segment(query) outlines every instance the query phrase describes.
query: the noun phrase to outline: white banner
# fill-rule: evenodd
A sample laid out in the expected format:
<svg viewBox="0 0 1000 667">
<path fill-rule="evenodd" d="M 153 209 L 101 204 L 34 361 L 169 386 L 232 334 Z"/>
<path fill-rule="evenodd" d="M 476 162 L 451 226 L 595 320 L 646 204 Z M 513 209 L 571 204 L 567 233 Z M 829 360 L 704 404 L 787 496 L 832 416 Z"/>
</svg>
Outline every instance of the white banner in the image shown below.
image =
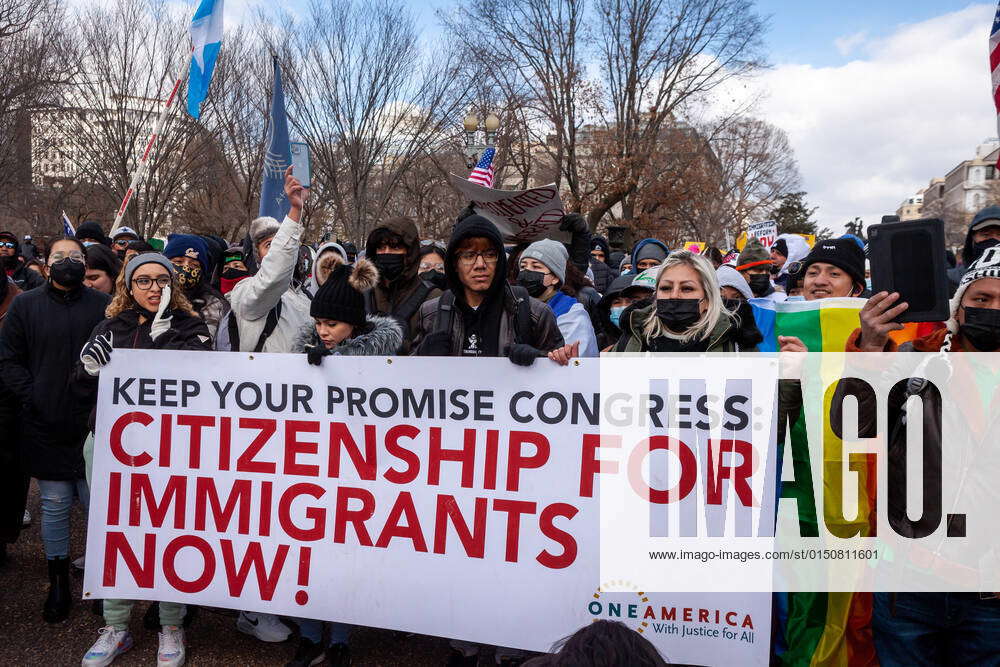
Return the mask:
<svg viewBox="0 0 1000 667">
<path fill-rule="evenodd" d="M 769 249 L 775 243 L 778 234 L 777 229 L 777 224 L 775 220 L 765 220 L 767 221 L 754 222 L 748 223 L 748 238 L 757 238 L 765 248 Z"/>
<path fill-rule="evenodd" d="M 564 368 L 542 359 L 529 369 L 502 359 L 329 357 L 320 368 L 295 355 L 116 350 L 101 376 L 88 540 L 84 597 L 167 600 L 338 621 L 541 651 L 597 618 L 620 620 L 654 642 L 669 661 L 694 664 L 767 665 L 771 614 L 769 594 L 654 593 L 624 579 L 600 581 L 598 488 L 609 469 L 601 461 L 599 360 L 584 360 Z"/>
<path fill-rule="evenodd" d="M 571 239 L 568 233 L 559 231 L 559 225 L 565 213 L 557 187 L 555 183 L 526 190 L 510 191 L 487 188 L 452 174 L 450 178 L 453 185 L 460 194 L 472 202 L 477 213 L 487 218 L 497 226 L 506 242 L 516 243 L 529 242 L 542 238 L 552 238 L 566 243 Z"/>
</svg>

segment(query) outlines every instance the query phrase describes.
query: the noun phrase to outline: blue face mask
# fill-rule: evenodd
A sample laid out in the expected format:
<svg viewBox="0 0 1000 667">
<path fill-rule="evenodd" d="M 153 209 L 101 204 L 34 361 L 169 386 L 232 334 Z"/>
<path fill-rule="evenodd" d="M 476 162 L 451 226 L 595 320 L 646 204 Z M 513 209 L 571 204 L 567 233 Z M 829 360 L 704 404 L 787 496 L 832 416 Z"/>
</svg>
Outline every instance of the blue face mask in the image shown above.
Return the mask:
<svg viewBox="0 0 1000 667">
<path fill-rule="evenodd" d="M 620 328 L 620 318 L 626 307 L 623 306 L 619 307 L 612 307 L 610 310 L 610 320 L 616 327 Z"/>
</svg>

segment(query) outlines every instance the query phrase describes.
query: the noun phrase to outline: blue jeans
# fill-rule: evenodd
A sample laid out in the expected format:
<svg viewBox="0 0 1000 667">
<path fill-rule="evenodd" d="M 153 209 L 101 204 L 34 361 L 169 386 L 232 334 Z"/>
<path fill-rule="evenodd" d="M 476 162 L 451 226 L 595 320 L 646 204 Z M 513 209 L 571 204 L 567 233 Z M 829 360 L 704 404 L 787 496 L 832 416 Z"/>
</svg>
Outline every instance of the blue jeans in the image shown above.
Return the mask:
<svg viewBox="0 0 1000 667">
<path fill-rule="evenodd" d="M 936 667 L 941 665 L 1000 666 L 1000 599 L 980 599 L 979 593 L 875 593 L 872 623 L 876 652 L 882 667 L 908 666 L 919 667 Z"/>
<path fill-rule="evenodd" d="M 85 510 L 89 507 L 89 488 L 85 479 L 71 480 L 44 480 L 38 479 L 41 501 L 41 534 L 47 559 L 64 558 L 69 557 L 70 517 L 74 496 L 79 499 Z"/>
<path fill-rule="evenodd" d="M 315 644 L 323 645 L 323 632 L 324 626 L 329 630 L 328 639 L 325 646 L 329 647 L 339 643 L 348 644 L 349 633 L 353 626 L 348 624 L 300 618 L 295 620 L 299 627 L 301 637 L 305 638 Z"/>
</svg>

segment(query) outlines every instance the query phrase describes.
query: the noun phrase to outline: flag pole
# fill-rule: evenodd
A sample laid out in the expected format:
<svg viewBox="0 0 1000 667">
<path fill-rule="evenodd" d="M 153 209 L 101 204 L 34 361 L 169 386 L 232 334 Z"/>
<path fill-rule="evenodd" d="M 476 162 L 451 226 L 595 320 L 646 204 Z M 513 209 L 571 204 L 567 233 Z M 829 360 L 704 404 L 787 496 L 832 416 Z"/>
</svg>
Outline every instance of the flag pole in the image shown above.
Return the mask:
<svg viewBox="0 0 1000 667">
<path fill-rule="evenodd" d="M 119 208 L 109 234 L 113 233 L 121 224 L 129 203 L 134 194 L 136 189 L 148 171 L 152 150 L 157 139 L 161 135 L 164 126 L 173 108 L 181 83 L 186 77 L 187 71 L 186 67 L 183 74 L 177 78 L 169 95 L 148 139 L 130 183 Z"/>
</svg>

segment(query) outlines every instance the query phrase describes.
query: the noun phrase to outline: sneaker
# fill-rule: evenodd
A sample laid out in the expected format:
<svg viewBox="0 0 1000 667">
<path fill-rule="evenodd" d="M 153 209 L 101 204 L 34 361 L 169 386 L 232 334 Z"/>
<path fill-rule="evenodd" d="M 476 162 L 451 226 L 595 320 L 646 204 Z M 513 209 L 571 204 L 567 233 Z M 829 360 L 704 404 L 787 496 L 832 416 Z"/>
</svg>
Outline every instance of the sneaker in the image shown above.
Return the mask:
<svg viewBox="0 0 1000 667">
<path fill-rule="evenodd" d="M 321 664 L 325 658 L 325 654 L 321 646 L 303 637 L 300 640 L 293 659 L 286 664 L 285 667 L 308 667 Z"/>
<path fill-rule="evenodd" d="M 237 621 L 237 629 L 246 634 L 251 635 L 264 642 L 277 643 L 287 640 L 291 633 L 290 629 L 279 620 L 277 616 L 263 613 L 257 613 L 241 611 Z"/>
<path fill-rule="evenodd" d="M 25 508 L 22 519 L 22 527 L 29 527 L 32 523 L 32 517 L 29 511 Z"/>
<path fill-rule="evenodd" d="M 107 626 L 99 629 L 99 637 L 84 656 L 81 663 L 81 667 L 103 667 L 112 663 L 117 657 L 131 648 L 133 644 L 130 632 L 126 629 L 118 630 L 111 626 Z"/>
<path fill-rule="evenodd" d="M 162 632 L 158 633 L 159 643 L 157 655 L 157 663 L 159 667 L 179 667 L 183 665 L 185 661 L 185 647 L 184 630 L 176 626 L 162 626 Z"/>
</svg>

